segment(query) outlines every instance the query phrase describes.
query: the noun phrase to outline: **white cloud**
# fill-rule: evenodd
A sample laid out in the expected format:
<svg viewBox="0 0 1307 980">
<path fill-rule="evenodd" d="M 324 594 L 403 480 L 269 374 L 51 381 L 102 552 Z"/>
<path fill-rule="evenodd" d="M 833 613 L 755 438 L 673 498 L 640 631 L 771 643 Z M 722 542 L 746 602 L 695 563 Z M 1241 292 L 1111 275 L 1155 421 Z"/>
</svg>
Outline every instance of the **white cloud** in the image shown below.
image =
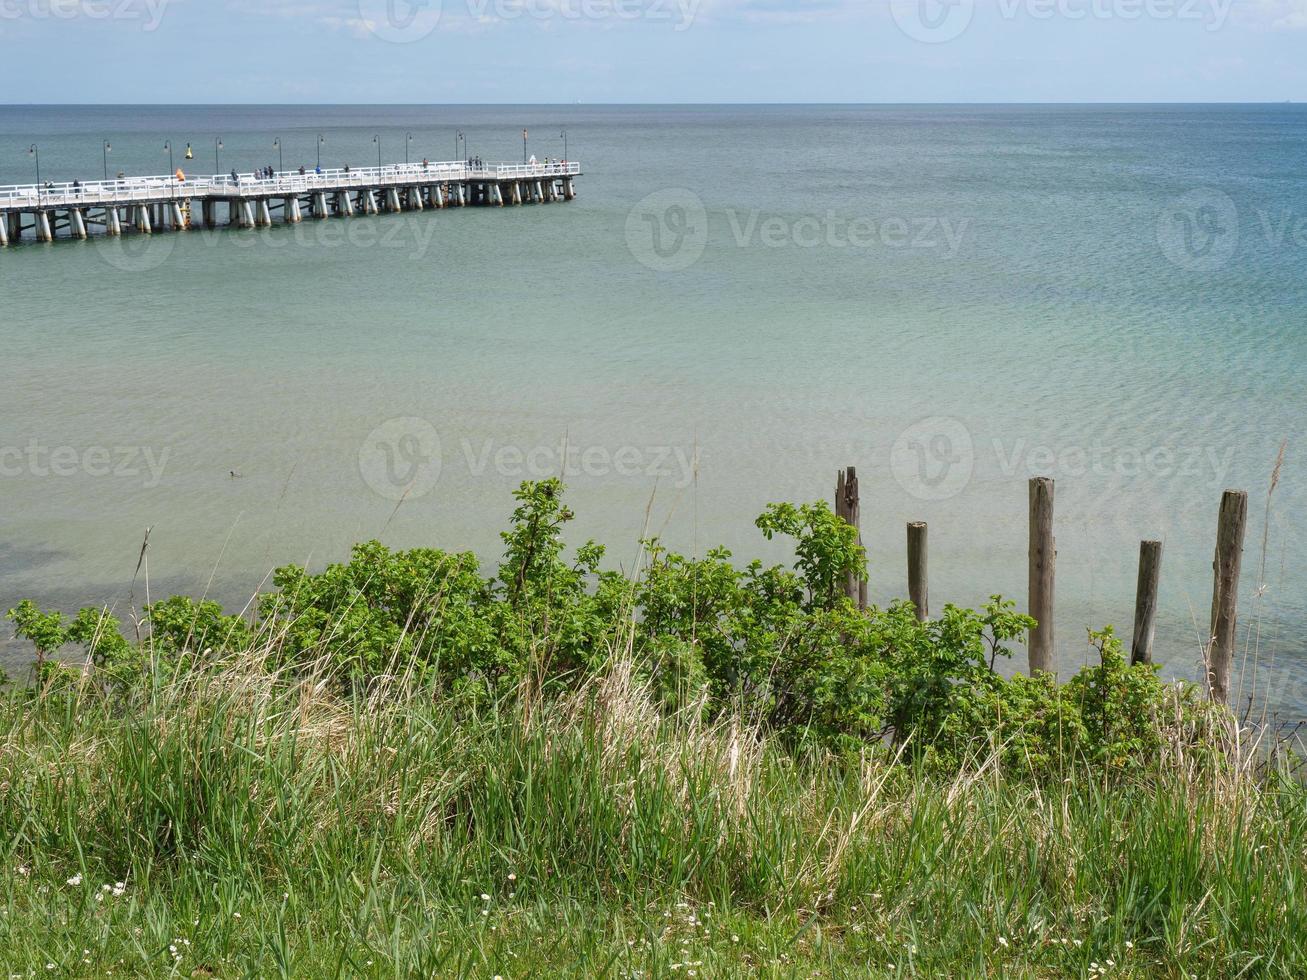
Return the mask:
<svg viewBox="0 0 1307 980">
<path fill-rule="evenodd" d="M 1255 23 L 1272 30 L 1287 31 L 1307 29 L 1307 0 L 1248 0 L 1236 9 L 1241 19 Z"/>
</svg>

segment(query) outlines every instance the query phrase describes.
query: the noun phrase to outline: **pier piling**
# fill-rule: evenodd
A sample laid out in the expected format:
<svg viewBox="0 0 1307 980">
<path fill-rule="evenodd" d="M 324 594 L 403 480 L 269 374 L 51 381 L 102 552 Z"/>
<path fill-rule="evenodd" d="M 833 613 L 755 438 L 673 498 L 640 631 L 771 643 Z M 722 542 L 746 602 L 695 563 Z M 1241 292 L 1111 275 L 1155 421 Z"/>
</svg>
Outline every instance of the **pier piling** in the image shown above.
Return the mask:
<svg viewBox="0 0 1307 980">
<path fill-rule="evenodd" d="M 927 524 L 923 522 L 912 522 L 907 525 L 907 559 L 909 590 L 909 597 L 913 604 L 918 622 L 925 622 L 929 617 L 928 579 Z"/>
<path fill-rule="evenodd" d="M 1141 541 L 1132 642 L 1131 663 L 1135 665 L 1152 662 L 1162 551 L 1162 542 L 1155 540 Z"/>
<path fill-rule="evenodd" d="M 1219 510 L 1217 541 L 1213 564 L 1214 578 L 1210 639 L 1207 660 L 1210 696 L 1213 701 L 1228 704 L 1231 696 L 1230 677 L 1236 639 L 1237 599 L 1246 524 L 1248 496 L 1246 491 L 1225 490 Z"/>
<path fill-rule="evenodd" d="M 857 542 L 861 547 L 862 541 L 860 530 L 860 496 L 856 467 L 849 467 L 837 473 L 835 514 L 857 531 Z M 867 581 L 850 572 L 844 584 L 845 594 L 857 604 L 859 609 L 865 609 L 867 604 Z"/>
<path fill-rule="evenodd" d="M 1032 676 L 1038 671 L 1052 672 L 1054 667 L 1054 596 L 1056 551 L 1053 530 L 1054 496 L 1054 480 L 1047 477 L 1035 477 L 1029 481 L 1029 518 L 1028 591 L 1029 613 L 1036 621 L 1036 626 L 1029 631 L 1029 671 Z"/>
</svg>

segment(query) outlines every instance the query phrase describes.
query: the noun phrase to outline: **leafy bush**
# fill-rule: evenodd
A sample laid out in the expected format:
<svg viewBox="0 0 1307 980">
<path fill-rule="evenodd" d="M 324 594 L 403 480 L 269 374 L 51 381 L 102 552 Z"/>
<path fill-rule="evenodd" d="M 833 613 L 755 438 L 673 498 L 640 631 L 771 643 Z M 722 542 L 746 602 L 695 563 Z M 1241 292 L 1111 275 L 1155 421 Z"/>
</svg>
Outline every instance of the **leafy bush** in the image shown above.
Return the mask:
<svg viewBox="0 0 1307 980">
<path fill-rule="evenodd" d="M 939 618 L 919 623 L 910 602 L 859 611 L 845 593 L 846 582 L 866 578 L 866 557 L 855 530 L 823 504 L 771 504 L 756 522 L 763 535 L 793 540 L 794 566 L 736 565 L 724 547 L 697 558 L 676 554 L 650 539 L 638 576 L 599 570 L 604 548 L 588 541 L 568 560 L 562 531 L 571 518 L 559 480 L 545 480 L 520 486 L 498 569 L 485 576 L 475 555 L 430 549 L 394 551 L 374 541 L 354 547 L 350 560 L 315 573 L 294 564 L 279 569 L 251 619 L 226 615 L 216 603 L 179 596 L 146 606 L 146 640 L 130 644 L 107 612 L 87 608 L 71 621 L 26 601 L 10 612 L 18 633 L 36 645 L 39 677 L 62 647 L 77 644 L 108 683 L 128 686 L 151 669 L 185 670 L 199 659 L 259 649 L 271 666 L 293 672 L 326 663 L 346 690 L 365 688 L 384 677 L 406 673 L 468 705 L 496 699 L 524 684 L 549 694 L 573 689 L 617 658 L 628 657 L 665 710 L 713 717 L 737 713 L 791 743 L 860 750 L 886 743 L 935 765 L 955 768 L 980 751 L 997 750 L 1012 769 L 1044 774 L 1071 760 L 1126 769 L 1158 754 L 1168 718 L 1198 710 L 1192 692 L 1175 694 L 1150 667 L 1129 667 L 1111 628 L 1090 635 L 1100 660 L 1060 686 L 1051 675 L 1004 677 L 995 666 L 1035 623 L 998 595 L 979 611 L 947 605 Z"/>
</svg>

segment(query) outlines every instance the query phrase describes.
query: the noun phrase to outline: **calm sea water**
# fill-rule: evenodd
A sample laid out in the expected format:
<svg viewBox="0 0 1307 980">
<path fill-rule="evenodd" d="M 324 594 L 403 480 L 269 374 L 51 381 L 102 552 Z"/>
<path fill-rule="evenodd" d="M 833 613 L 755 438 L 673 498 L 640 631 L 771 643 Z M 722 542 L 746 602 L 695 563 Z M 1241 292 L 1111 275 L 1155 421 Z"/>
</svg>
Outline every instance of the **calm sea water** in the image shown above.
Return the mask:
<svg viewBox="0 0 1307 980">
<path fill-rule="evenodd" d="M 930 522 L 932 602 L 977 603 L 993 591 L 1025 600 L 1026 479 L 1037 472 L 1057 478 L 1059 657 L 1067 668 L 1086 659 L 1085 626 L 1130 627 L 1139 539 L 1166 540 L 1157 653 L 1169 675 L 1195 677 L 1210 602 L 1212 550 L 1220 491 L 1244 487 L 1252 495 L 1240 633 L 1250 652 L 1245 687 L 1294 718 L 1307 706 L 1307 445 L 1307 109 L 1300 107 L 0 107 L 0 184 L 33 179 L 37 143 L 43 179 L 89 178 L 108 171 L 166 173 L 165 139 L 187 171 L 221 170 L 279 164 L 314 166 L 321 134 L 324 165 L 365 165 L 404 158 L 452 159 L 460 130 L 472 156 L 520 161 L 524 126 L 535 154 L 580 159 L 579 199 L 565 206 L 462 210 L 229 232 L 12 248 L 0 254 L 0 605 L 110 603 L 119 614 L 176 588 L 208 592 L 238 606 L 280 562 L 339 560 L 358 539 L 475 550 L 492 560 L 517 481 L 565 470 L 578 516 L 572 536 L 608 541 L 612 564 L 630 565 L 643 532 L 690 551 L 725 542 L 742 556 L 784 557 L 760 541 L 751 520 L 769 500 L 829 498 L 838 466 L 859 466 L 873 595 L 879 602 L 904 592 L 904 522 Z M 1288 440 L 1279 487 L 1266 508 L 1272 465 Z M 0 655 L 12 666 L 28 654 L 12 643 Z M 147 527 L 147 564 L 133 579 Z"/>
</svg>

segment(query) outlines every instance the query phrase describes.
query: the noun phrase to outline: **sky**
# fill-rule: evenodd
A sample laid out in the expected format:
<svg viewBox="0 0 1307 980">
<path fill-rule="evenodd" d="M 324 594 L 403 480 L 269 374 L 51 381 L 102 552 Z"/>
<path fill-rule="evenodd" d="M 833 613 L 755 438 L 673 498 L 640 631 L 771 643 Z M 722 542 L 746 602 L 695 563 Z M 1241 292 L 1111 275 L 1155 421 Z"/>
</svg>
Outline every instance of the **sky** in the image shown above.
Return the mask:
<svg viewBox="0 0 1307 980">
<path fill-rule="evenodd" d="M 423 103 L 1008 102 L 1186 102 L 1307 101 L 1307 0 L 0 0 L 1 103 Z"/>
</svg>

